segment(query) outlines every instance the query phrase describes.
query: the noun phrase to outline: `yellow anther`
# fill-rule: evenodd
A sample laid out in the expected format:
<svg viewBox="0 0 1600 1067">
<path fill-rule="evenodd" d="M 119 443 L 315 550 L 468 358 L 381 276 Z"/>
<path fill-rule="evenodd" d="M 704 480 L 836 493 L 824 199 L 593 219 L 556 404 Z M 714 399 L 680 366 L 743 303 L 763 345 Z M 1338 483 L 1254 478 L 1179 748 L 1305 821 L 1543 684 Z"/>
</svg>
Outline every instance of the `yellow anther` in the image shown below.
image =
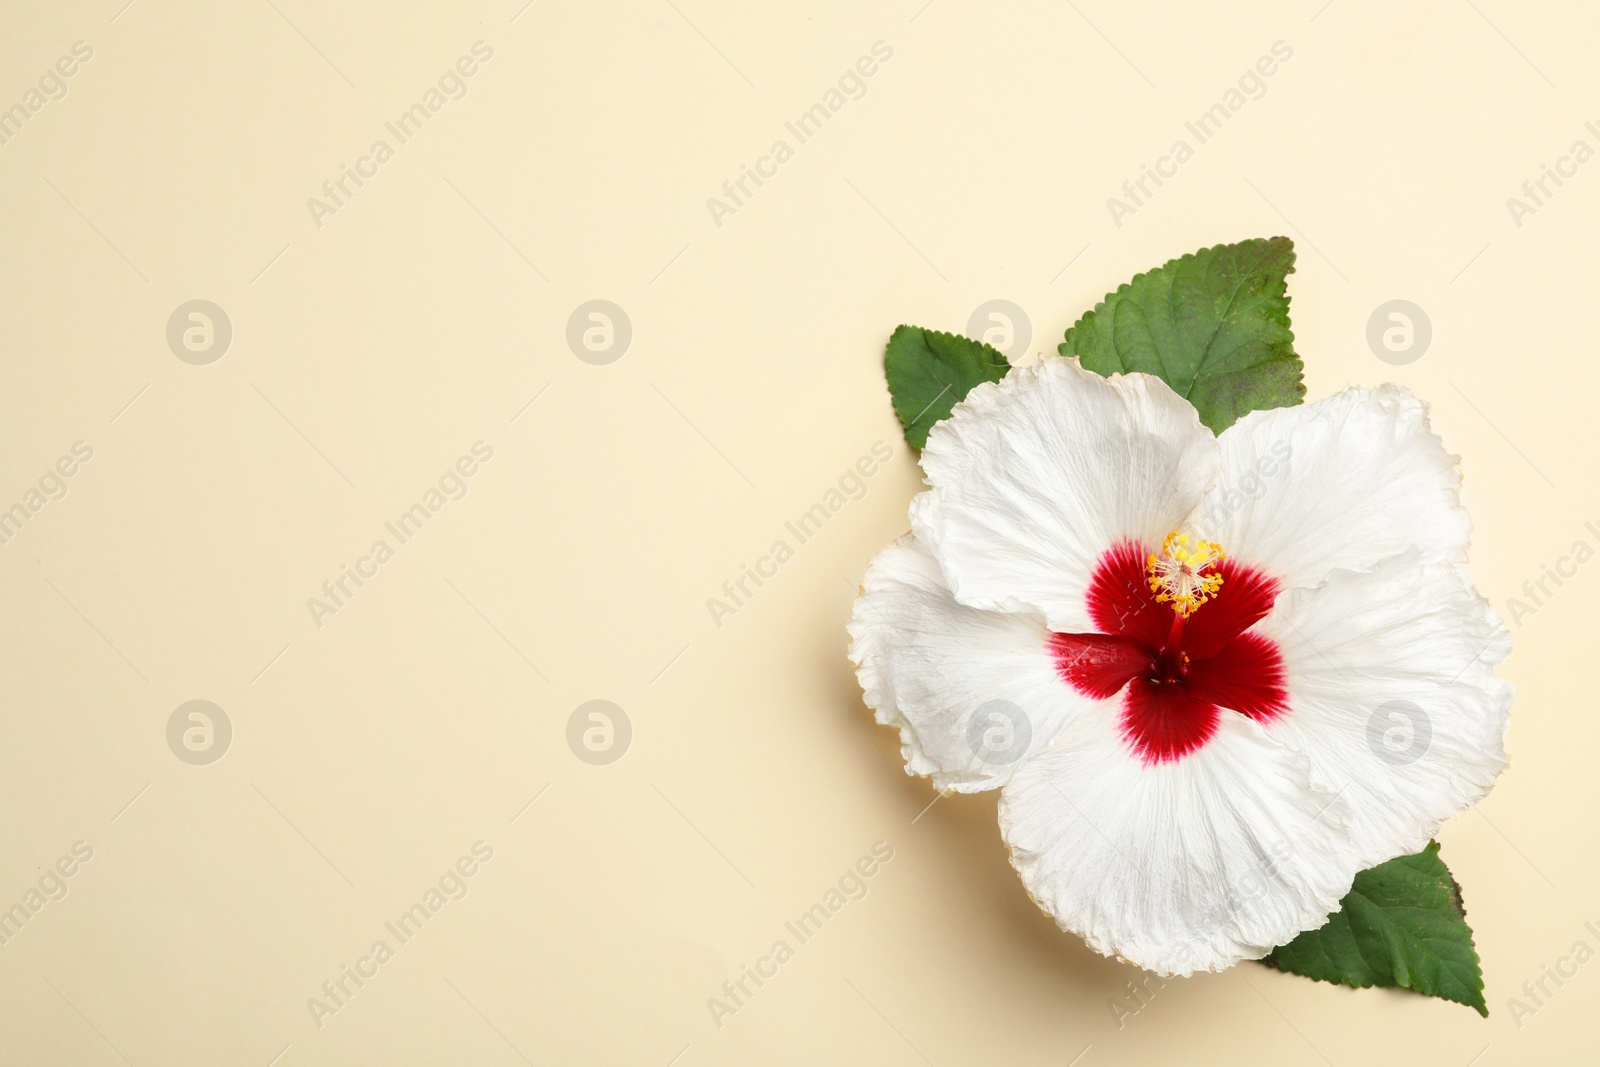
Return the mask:
<svg viewBox="0 0 1600 1067">
<path fill-rule="evenodd" d="M 1227 557 L 1220 545 L 1173 531 L 1165 538 L 1160 553 L 1151 553 L 1146 560 L 1147 582 L 1157 602 L 1169 604 L 1178 615 L 1187 617 L 1215 595 L 1222 585 L 1223 577 L 1215 568 Z"/>
</svg>

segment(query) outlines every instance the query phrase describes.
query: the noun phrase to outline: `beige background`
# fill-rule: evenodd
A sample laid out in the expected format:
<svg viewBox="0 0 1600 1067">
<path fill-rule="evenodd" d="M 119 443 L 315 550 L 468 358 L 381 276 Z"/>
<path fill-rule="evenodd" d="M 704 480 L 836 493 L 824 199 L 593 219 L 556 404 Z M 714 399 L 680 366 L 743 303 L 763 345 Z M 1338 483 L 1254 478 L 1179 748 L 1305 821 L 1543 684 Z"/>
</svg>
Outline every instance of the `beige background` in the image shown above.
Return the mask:
<svg viewBox="0 0 1600 1067">
<path fill-rule="evenodd" d="M 1027 309 L 1038 353 L 1100 295 L 1137 271 L 1208 243 L 1287 232 L 1301 253 L 1290 287 L 1310 394 L 1397 379 L 1425 395 L 1467 474 L 1477 582 L 1499 607 L 1581 539 L 1600 546 L 1594 455 L 1594 272 L 1600 164 L 1588 165 L 1517 227 L 1505 202 L 1600 119 L 1595 12 L 1583 5 L 1345 0 L 1205 6 L 948 0 L 749 6 L 718 0 L 422 4 L 149 0 L 23 5 L 0 9 L 0 107 L 10 107 L 79 40 L 94 54 L 0 151 L 0 508 L 16 503 L 79 440 L 94 454 L 0 551 L 1 908 L 24 896 L 80 840 L 94 853 L 0 952 L 0 1060 L 20 1064 L 1039 1064 L 1501 1064 L 1594 1062 L 1600 964 L 1585 965 L 1531 1016 L 1507 1005 L 1600 921 L 1593 620 L 1600 565 L 1588 563 L 1516 631 L 1513 765 L 1490 798 L 1442 833 L 1483 953 L 1493 1017 L 1401 993 L 1337 989 L 1250 965 L 1169 985 L 1119 1027 L 1110 1003 L 1139 972 L 1095 955 L 1033 908 L 1006 861 L 989 796 L 943 799 L 903 774 L 891 734 L 871 724 L 843 655 L 849 601 L 871 555 L 900 532 L 919 479 L 881 381 L 882 342 L 899 321 L 961 331 L 980 302 L 1003 297 Z M 705 604 L 881 439 L 895 458 L 734 616 L 714 627 Z M 737 1014 L 715 1027 L 706 1005 L 879 840 L 895 858 Z M 1147 204 L 1115 226 L 1105 204 L 1279 40 L 1294 56 Z M 705 204 L 880 40 L 894 52 L 853 100 L 719 228 Z M 494 458 L 334 615 L 313 624 L 312 598 L 481 439 Z M 481 839 L 494 858 L 320 1028 L 307 1005 Z M 1423 359 L 1392 368 L 1366 347 L 1368 315 L 1395 297 L 1425 308 L 1435 335 Z M 625 708 L 634 738 L 619 763 L 587 766 L 567 747 L 567 718 L 591 698 Z M 564 341 L 569 314 L 596 297 L 625 308 L 634 339 L 615 364 L 580 362 Z M 235 336 L 219 362 L 190 366 L 167 347 L 167 318 L 193 298 L 221 305 Z M 194 767 L 167 747 L 168 717 L 193 698 L 224 708 L 234 735 L 221 761 Z M 384 130 L 480 39 L 494 54 L 408 144 Z M 396 154 L 319 228 L 306 202 L 383 136 Z"/>
</svg>

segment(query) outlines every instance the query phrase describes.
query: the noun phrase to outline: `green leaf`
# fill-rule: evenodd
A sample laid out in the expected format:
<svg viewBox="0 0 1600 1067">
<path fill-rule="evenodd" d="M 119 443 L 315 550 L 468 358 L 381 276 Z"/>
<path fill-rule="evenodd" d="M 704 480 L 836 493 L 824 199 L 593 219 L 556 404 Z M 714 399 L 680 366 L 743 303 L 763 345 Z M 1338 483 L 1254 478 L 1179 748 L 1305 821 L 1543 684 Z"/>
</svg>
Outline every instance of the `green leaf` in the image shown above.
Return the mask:
<svg viewBox="0 0 1600 1067">
<path fill-rule="evenodd" d="M 1106 376 L 1119 372 L 1144 372 L 1158 376 L 1195 406 L 1204 425 L 1219 433 L 1250 410 L 1296 405 L 1304 398 L 1303 364 L 1294 351 L 1285 278 L 1294 268 L 1293 243 L 1284 236 L 1212 247 L 1175 259 L 1124 284 L 1069 329 L 1059 350 L 1063 356 L 1079 356 L 1084 367 Z"/>
<path fill-rule="evenodd" d="M 1423 852 L 1397 858 L 1358 874 L 1340 909 L 1318 930 L 1305 932 L 1261 961 L 1281 970 L 1324 981 L 1357 987 L 1396 986 L 1467 1005 L 1487 1017 L 1480 963 L 1465 916 L 1460 889 L 1438 854 L 1438 842 L 1431 842 Z"/>
<path fill-rule="evenodd" d="M 903 324 L 895 330 L 886 347 L 885 368 L 894 408 L 902 424 L 907 441 L 918 450 L 925 446 L 929 429 L 950 414 L 952 408 L 977 384 L 1001 380 L 1011 368 L 1005 356 L 992 346 L 960 336 Z"/>
</svg>

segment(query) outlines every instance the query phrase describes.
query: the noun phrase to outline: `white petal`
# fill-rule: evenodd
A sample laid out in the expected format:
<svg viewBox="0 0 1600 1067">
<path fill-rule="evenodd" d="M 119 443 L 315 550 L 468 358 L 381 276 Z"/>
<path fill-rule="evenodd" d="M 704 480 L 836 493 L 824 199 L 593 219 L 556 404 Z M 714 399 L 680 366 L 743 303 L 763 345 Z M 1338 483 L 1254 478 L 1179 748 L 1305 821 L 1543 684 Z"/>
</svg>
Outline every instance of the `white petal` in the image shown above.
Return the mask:
<svg viewBox="0 0 1600 1067">
<path fill-rule="evenodd" d="M 1249 413 L 1220 435 L 1223 471 L 1200 510 L 1200 528 L 1235 558 L 1264 568 L 1290 588 L 1315 585 L 1333 569 L 1363 570 L 1414 545 L 1439 558 L 1465 563 L 1471 523 L 1459 500 L 1460 475 L 1457 462 L 1429 427 L 1426 405 L 1401 386 L 1386 385 L 1375 389 L 1353 388 L 1311 404 Z"/>
<path fill-rule="evenodd" d="M 1192 511 L 1215 478 L 1219 460 L 1216 442 L 1189 404 L 1153 375 L 1131 374 L 1108 378 L 1083 370 L 1076 361 L 1049 356 L 1030 367 L 1014 369 L 999 383 L 978 385 L 931 433 L 920 460 L 931 489 L 912 502 L 912 528 L 934 553 L 958 600 L 970 606 L 1005 611 L 1041 611 L 1053 629 L 1067 633 L 1091 630 L 1083 596 L 1096 560 L 1118 540 L 1129 538 L 1156 545 Z"/>
<path fill-rule="evenodd" d="M 1362 868 L 1422 849 L 1443 822 L 1486 794 L 1507 761 L 1503 743 L 1514 687 L 1494 676 L 1493 667 L 1510 653 L 1510 635 L 1457 565 L 1428 560 L 1416 551 L 1386 561 L 1367 573 L 1335 572 L 1321 588 L 1287 592 L 1256 630 L 1278 641 L 1288 681 L 1290 714 L 1266 726 L 1269 732 L 1310 756 L 1314 780 L 1324 789 L 1338 792 L 1351 808 L 1351 833 Z"/>
<path fill-rule="evenodd" d="M 875 557 L 852 612 L 850 653 L 868 704 L 879 722 L 900 729 L 907 773 L 933 777 L 935 787 L 973 793 L 1003 785 L 1023 757 L 1047 745 L 1064 723 L 1088 704 L 1061 680 L 1045 643 L 1050 635 L 1040 615 L 986 612 L 956 603 L 931 553 L 910 534 Z"/>
<path fill-rule="evenodd" d="M 1112 700 L 1073 721 L 1049 748 L 1022 765 L 1002 792 L 999 820 L 1015 866 L 1036 903 L 1094 948 L 1163 975 L 1222 969 L 1242 959 L 1259 958 L 1308 929 L 1318 928 L 1338 906 L 1356 874 L 1338 798 L 1311 788 L 1305 759 L 1243 716 L 1224 711 L 1214 736 L 1197 751 L 1177 761 L 1146 765 L 1116 737 L 1117 702 Z"/>
</svg>

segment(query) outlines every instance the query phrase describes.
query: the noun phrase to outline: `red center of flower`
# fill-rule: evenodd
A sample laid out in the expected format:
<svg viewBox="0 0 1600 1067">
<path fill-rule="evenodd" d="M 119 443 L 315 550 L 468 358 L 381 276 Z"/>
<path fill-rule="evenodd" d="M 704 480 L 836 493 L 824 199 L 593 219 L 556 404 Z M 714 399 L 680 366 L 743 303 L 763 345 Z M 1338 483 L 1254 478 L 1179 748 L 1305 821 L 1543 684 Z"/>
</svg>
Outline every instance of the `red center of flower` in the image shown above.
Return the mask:
<svg viewBox="0 0 1600 1067">
<path fill-rule="evenodd" d="M 1061 678 L 1087 697 L 1103 699 L 1122 694 L 1120 729 L 1126 741 L 1146 764 L 1177 760 L 1199 748 L 1215 734 L 1223 708 L 1266 722 L 1288 711 L 1283 659 L 1275 642 L 1249 630 L 1270 611 L 1280 590 L 1277 580 L 1254 568 L 1224 558 L 1211 571 L 1222 576 L 1221 586 L 1203 605 L 1186 616 L 1158 600 L 1146 577 L 1150 549 L 1130 541 L 1115 545 L 1098 560 L 1086 599 L 1091 619 L 1101 632 L 1081 634 L 1054 633 L 1049 642 Z"/>
</svg>

